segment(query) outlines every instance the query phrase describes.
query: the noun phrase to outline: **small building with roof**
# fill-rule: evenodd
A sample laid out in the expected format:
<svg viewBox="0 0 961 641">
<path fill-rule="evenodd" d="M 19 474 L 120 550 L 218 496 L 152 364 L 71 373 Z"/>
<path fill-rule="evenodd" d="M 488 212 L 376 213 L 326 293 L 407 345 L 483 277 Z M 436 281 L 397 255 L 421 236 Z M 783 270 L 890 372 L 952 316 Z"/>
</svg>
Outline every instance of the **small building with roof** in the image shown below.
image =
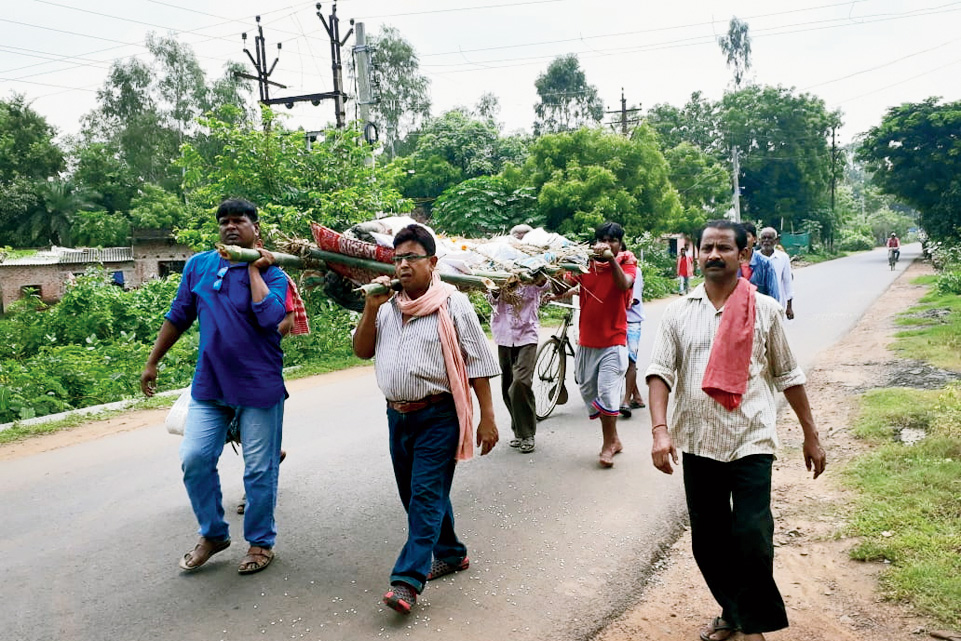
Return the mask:
<svg viewBox="0 0 961 641">
<path fill-rule="evenodd" d="M 187 246 L 178 244 L 168 230 L 133 229 L 130 247 L 92 248 L 77 248 L 53 247 L 19 258 L 0 258 L 0 313 L 4 313 L 10 304 L 23 296 L 26 291 L 34 290 L 45 303 L 55 303 L 62 298 L 67 284 L 91 266 L 101 266 L 112 276 L 114 284 L 126 288 L 134 288 L 150 280 L 181 272 L 187 260 L 195 252 Z"/>
</svg>

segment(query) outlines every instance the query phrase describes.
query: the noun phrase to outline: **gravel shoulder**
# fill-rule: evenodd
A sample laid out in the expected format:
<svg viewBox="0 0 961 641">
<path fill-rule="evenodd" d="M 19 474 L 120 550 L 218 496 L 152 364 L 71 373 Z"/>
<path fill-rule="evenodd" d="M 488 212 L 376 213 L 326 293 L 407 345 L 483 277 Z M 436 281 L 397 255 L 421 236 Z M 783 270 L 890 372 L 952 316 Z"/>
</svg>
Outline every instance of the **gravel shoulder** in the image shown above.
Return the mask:
<svg viewBox="0 0 961 641">
<path fill-rule="evenodd" d="M 906 366 L 887 349 L 895 332 L 894 315 L 916 303 L 927 288 L 911 284 L 915 277 L 932 272 L 928 265 L 918 262 L 910 266 L 869 310 L 850 333 L 835 346 L 819 356 L 816 367 L 808 373 L 807 389 L 821 436 L 829 455 L 827 472 L 815 482 L 805 470 L 800 448 L 803 439 L 800 428 L 789 407 L 782 411 L 779 424 L 782 446 L 773 474 L 773 506 L 776 522 L 775 576 L 787 606 L 791 628 L 764 636 L 770 641 L 851 641 L 869 639 L 896 641 L 926 638 L 930 624 L 914 614 L 908 605 L 885 601 L 877 590 L 877 578 L 884 565 L 852 561 L 847 554 L 856 541 L 839 537 L 851 495 L 840 483 L 838 471 L 867 446 L 851 436 L 849 428 L 856 416 L 858 395 L 868 388 L 886 386 L 894 373 Z M 698 630 L 719 612 L 691 556 L 690 534 L 687 530 L 658 564 L 637 604 L 595 636 L 594 641 L 676 641 L 682 639 L 698 640 Z"/>
</svg>

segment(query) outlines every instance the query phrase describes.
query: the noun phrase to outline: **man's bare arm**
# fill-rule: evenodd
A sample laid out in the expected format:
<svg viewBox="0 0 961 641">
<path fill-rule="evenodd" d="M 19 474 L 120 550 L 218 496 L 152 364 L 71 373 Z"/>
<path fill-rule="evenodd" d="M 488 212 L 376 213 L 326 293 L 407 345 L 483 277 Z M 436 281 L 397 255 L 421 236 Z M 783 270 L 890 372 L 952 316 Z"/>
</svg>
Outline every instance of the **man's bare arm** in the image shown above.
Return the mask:
<svg viewBox="0 0 961 641">
<path fill-rule="evenodd" d="M 803 450 L 806 469 L 810 471 L 813 469 L 815 479 L 823 473 L 826 465 L 826 453 L 821 445 L 804 385 L 795 385 L 784 390 L 785 396 L 800 422 L 804 437 Z"/>
</svg>

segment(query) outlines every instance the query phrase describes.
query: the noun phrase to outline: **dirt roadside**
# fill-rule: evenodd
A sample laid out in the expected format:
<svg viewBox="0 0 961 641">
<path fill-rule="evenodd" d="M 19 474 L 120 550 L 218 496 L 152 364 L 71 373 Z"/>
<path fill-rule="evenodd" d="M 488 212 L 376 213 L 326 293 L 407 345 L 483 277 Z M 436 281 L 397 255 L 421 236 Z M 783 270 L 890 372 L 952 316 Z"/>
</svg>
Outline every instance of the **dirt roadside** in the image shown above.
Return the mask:
<svg viewBox="0 0 961 641">
<path fill-rule="evenodd" d="M 891 641 L 927 639 L 931 623 L 915 615 L 908 605 L 885 602 L 877 591 L 877 577 L 884 565 L 850 561 L 847 553 L 855 541 L 836 537 L 845 521 L 845 507 L 851 496 L 841 485 L 835 472 L 866 446 L 852 437 L 849 428 L 856 414 L 858 395 L 866 389 L 885 385 L 898 361 L 888 348 L 895 330 L 894 315 L 912 305 L 926 292 L 924 287 L 910 284 L 915 277 L 932 271 L 928 265 L 916 262 L 880 297 L 850 333 L 835 346 L 820 355 L 815 369 L 808 371 L 807 390 L 829 459 L 826 474 L 814 482 L 805 470 L 800 452 L 801 430 L 791 410 L 782 411 L 778 425 L 783 444 L 773 475 L 773 506 L 776 522 L 775 576 L 787 606 L 791 628 L 764 636 L 770 641 L 850 641 L 868 639 Z M 698 630 L 719 612 L 693 560 L 688 530 L 667 554 L 650 580 L 640 602 L 596 635 L 593 641 L 672 641 L 698 638 Z"/>
</svg>

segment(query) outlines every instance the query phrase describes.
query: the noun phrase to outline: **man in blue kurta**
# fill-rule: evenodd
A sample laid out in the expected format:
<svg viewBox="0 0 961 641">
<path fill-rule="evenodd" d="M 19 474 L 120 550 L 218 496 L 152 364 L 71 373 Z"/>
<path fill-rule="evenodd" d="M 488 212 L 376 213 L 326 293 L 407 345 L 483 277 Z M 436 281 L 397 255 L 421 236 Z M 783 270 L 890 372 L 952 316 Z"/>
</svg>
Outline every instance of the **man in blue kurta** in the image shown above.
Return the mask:
<svg viewBox="0 0 961 641">
<path fill-rule="evenodd" d="M 193 550 L 182 556 L 179 565 L 185 572 L 198 569 L 214 554 L 230 546 L 228 525 L 224 518 L 220 480 L 217 467 L 231 420 L 238 420 L 245 464 L 244 480 L 247 502 L 244 518 L 244 535 L 250 546 L 238 570 L 243 575 L 263 570 L 272 560 L 276 533 L 274 516 L 277 494 L 284 401 L 287 395 L 282 375 L 281 335 L 277 329 L 285 314 L 287 280 L 270 253 L 260 249 L 261 258 L 252 263 L 232 263 L 213 250 L 197 254 L 187 261 L 179 288 L 141 376 L 141 388 L 148 397 L 154 394 L 158 363 L 196 318 L 200 323 L 199 353 L 180 453 L 185 486 L 199 525 L 200 540 Z M 260 233 L 256 207 L 248 201 L 230 198 L 220 204 L 217 214 L 221 243 L 253 249 Z"/>
</svg>

